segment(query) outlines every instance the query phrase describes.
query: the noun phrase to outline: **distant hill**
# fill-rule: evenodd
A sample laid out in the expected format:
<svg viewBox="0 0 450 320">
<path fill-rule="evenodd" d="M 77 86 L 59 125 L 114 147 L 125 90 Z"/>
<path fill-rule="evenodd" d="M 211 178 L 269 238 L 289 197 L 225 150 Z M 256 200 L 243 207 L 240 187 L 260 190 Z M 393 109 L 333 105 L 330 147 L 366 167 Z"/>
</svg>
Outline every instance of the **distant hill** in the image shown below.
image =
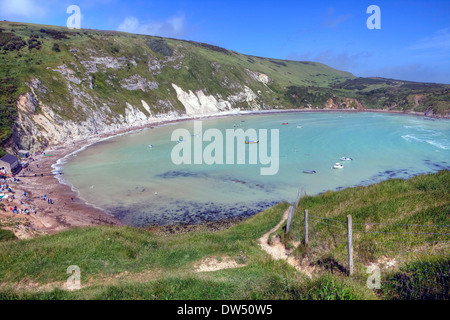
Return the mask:
<svg viewBox="0 0 450 320">
<path fill-rule="evenodd" d="M 450 113 L 450 85 L 411 82 L 379 78 L 358 78 L 347 72 L 337 70 L 320 63 L 303 61 L 290 61 L 250 56 L 208 44 L 112 31 L 88 30 L 2 21 L 0 27 L 0 145 L 9 150 L 28 149 L 32 150 L 120 128 L 153 122 L 158 119 L 169 119 L 185 116 L 207 115 L 238 110 L 258 110 L 299 108 L 320 109 L 324 108 L 343 109 L 379 109 L 417 112 L 421 114 L 448 117 Z"/>
</svg>

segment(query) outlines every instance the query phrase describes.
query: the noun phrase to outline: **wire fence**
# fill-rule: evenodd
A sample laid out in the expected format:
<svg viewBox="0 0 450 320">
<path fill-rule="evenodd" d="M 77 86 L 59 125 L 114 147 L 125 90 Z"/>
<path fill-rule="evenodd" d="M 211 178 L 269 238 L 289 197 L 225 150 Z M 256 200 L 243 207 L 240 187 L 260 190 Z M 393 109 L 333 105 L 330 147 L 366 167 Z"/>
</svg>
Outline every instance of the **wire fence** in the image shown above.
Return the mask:
<svg viewBox="0 0 450 320">
<path fill-rule="evenodd" d="M 450 225 L 424 224 L 407 224 L 382 222 L 370 223 L 353 222 L 351 217 L 346 221 L 325 217 L 314 216 L 311 212 L 306 212 L 304 222 L 309 227 L 308 239 L 303 242 L 308 244 L 309 255 L 321 269 L 334 273 L 345 274 L 362 283 L 370 289 L 379 290 L 394 299 L 428 299 L 449 300 L 450 276 Z"/>
</svg>

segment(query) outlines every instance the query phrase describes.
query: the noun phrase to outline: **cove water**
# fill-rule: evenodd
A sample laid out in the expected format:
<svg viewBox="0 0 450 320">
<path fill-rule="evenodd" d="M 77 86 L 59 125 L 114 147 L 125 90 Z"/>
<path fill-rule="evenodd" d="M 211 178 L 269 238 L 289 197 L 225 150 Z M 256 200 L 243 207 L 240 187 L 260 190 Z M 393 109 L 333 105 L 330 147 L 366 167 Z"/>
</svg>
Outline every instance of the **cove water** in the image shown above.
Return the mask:
<svg viewBox="0 0 450 320">
<path fill-rule="evenodd" d="M 279 169 L 276 175 L 260 175 L 261 164 L 249 164 L 248 157 L 244 164 L 176 165 L 171 161 L 171 152 L 177 142 L 171 141 L 172 132 L 178 128 L 186 128 L 194 135 L 194 121 L 186 121 L 114 137 L 95 144 L 80 151 L 76 156 L 67 156 L 64 164 L 65 182 L 71 184 L 85 201 L 117 217 L 127 224 L 137 226 L 194 223 L 249 216 L 284 200 L 292 202 L 296 199 L 299 188 L 303 188 L 308 195 L 359 185 L 367 185 L 393 178 L 409 178 L 415 175 L 434 172 L 450 168 L 450 121 L 423 118 L 414 116 L 376 113 L 319 112 L 315 113 L 292 112 L 277 114 L 251 115 L 209 119 L 202 122 L 203 131 L 214 127 L 225 134 L 225 129 L 275 129 L 279 129 Z M 343 164 L 344 169 L 332 169 L 336 162 Z M 340 161 L 340 157 L 351 157 L 353 161 Z M 315 170 L 316 174 L 304 174 L 303 170 Z"/>
</svg>

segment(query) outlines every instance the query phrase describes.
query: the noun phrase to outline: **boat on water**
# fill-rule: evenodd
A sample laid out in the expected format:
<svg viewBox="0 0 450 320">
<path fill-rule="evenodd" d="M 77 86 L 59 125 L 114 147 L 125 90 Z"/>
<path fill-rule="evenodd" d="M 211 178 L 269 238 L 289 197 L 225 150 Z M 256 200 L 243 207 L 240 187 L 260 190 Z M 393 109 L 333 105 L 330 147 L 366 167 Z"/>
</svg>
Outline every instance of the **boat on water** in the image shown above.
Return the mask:
<svg viewBox="0 0 450 320">
<path fill-rule="evenodd" d="M 255 144 L 259 143 L 259 140 L 255 141 L 245 141 L 245 144 Z"/>
<path fill-rule="evenodd" d="M 304 170 L 303 173 L 310 174 L 314 174 L 317 172 L 314 170 Z"/>
<path fill-rule="evenodd" d="M 288 125 L 287 121 L 286 123 L 282 123 L 282 125 Z"/>
<path fill-rule="evenodd" d="M 302 126 L 301 125 L 297 125 L 297 128 L 302 128 Z"/>
<path fill-rule="evenodd" d="M 339 163 L 334 163 L 336 164 L 332 167 L 335 169 L 342 169 L 343 167 L 343 165 Z"/>
<path fill-rule="evenodd" d="M 345 157 L 341 157 L 340 160 L 343 161 L 351 161 L 352 159 L 353 158 Z"/>
<path fill-rule="evenodd" d="M 151 144 L 149 144 L 149 148 L 153 148 L 153 145 Z"/>
</svg>

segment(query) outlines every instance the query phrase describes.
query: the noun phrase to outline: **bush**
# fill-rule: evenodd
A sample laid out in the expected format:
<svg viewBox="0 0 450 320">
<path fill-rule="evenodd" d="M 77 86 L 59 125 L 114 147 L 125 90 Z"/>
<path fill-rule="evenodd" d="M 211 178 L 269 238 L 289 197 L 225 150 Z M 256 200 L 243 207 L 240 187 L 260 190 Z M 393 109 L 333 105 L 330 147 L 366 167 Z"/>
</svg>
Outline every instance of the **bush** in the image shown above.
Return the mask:
<svg viewBox="0 0 450 320">
<path fill-rule="evenodd" d="M 5 241 L 13 240 L 17 239 L 17 238 L 12 231 L 8 230 L 0 229 L 0 242 Z"/>
<path fill-rule="evenodd" d="M 156 53 L 159 53 L 165 56 L 172 56 L 173 54 L 173 50 L 164 40 L 154 39 L 148 39 L 146 43 L 149 48 Z"/>
<path fill-rule="evenodd" d="M 60 52 L 59 44 L 58 43 L 54 43 L 52 49 L 52 50 L 56 52 Z"/>
<path fill-rule="evenodd" d="M 419 300 L 445 300 L 449 298 L 450 278 L 450 260 L 442 261 L 437 260 L 432 262 L 427 262 L 415 261 L 407 264 L 389 278 L 389 286 L 387 290 L 388 294 L 392 295 L 396 299 Z"/>
</svg>

